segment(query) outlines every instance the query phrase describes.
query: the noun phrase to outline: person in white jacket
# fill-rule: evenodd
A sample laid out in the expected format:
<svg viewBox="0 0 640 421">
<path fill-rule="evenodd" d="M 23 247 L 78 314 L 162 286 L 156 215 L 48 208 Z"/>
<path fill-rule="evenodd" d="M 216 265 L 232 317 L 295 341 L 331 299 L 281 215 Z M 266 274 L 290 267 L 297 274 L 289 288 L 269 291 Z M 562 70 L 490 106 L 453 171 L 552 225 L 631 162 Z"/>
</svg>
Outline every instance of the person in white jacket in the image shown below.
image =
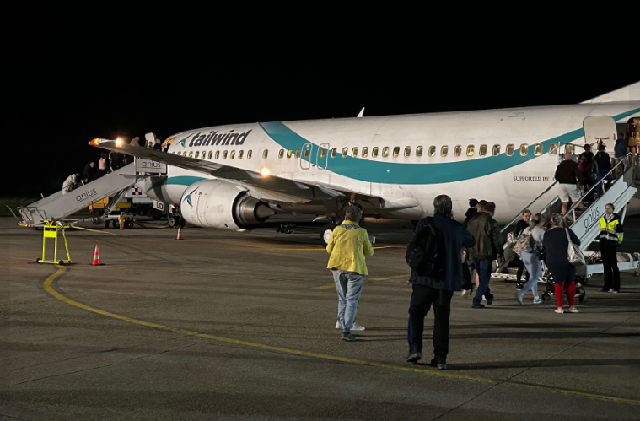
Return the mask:
<svg viewBox="0 0 640 421">
<path fill-rule="evenodd" d="M 80 174 L 76 173 L 77 174 L 73 174 L 69 175 L 63 183 L 62 188 L 62 194 L 65 195 L 75 189 L 77 186 L 78 181 L 80 177 Z"/>
<path fill-rule="evenodd" d="M 530 276 L 529 280 L 524 284 L 523 288 L 516 293 L 516 297 L 520 304 L 523 304 L 523 299 L 526 292 L 531 290 L 534 296 L 533 304 L 541 304 L 542 301 L 538 294 L 537 285 L 542 272 L 542 264 L 539 256 L 542 249 L 542 242 L 545 231 L 544 229 L 545 219 L 542 214 L 538 213 L 530 220 L 530 226 L 523 231 L 521 235 L 530 235 L 532 240 L 531 242 L 533 246 L 530 251 L 520 251 L 520 256 Z"/>
</svg>

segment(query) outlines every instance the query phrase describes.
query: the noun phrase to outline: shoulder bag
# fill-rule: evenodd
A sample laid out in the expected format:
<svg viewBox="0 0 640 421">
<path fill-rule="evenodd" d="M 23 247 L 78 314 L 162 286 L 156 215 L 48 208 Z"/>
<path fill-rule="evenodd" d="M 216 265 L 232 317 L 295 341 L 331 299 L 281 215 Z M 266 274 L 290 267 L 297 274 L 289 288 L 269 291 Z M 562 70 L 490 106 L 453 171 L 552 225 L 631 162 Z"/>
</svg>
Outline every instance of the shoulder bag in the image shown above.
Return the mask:
<svg viewBox="0 0 640 421">
<path fill-rule="evenodd" d="M 567 256 L 569 263 L 577 267 L 580 267 L 585 265 L 584 253 L 580 250 L 579 246 L 572 242 L 569 233 L 568 229 L 564 228 L 567 236 L 568 243 Z"/>
</svg>

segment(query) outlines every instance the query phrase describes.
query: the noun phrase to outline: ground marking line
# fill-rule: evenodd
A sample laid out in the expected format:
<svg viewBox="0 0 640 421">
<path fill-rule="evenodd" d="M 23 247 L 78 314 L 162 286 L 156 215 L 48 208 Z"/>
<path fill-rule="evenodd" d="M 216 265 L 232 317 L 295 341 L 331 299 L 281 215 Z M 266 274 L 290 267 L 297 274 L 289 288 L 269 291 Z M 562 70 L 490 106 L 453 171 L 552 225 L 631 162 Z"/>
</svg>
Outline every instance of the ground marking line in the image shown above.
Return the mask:
<svg viewBox="0 0 640 421">
<path fill-rule="evenodd" d="M 326 249 L 324 248 L 268 248 L 264 250 L 283 251 L 326 251 Z M 397 248 L 400 246 L 381 246 L 377 247 L 372 247 L 375 249 L 373 250 L 382 249 L 393 248 Z"/>
<path fill-rule="evenodd" d="M 377 278 L 368 278 L 368 280 L 373 281 L 381 281 L 397 279 L 408 279 L 410 276 L 410 274 L 406 274 L 402 275 L 397 275 L 389 277 Z M 327 284 L 320 286 L 314 287 L 311 289 L 322 290 L 335 288 L 335 283 L 330 283 L 332 284 Z"/>
<path fill-rule="evenodd" d="M 200 338 L 211 339 L 221 342 L 247 346 L 260 349 L 284 353 L 352 364 L 382 368 L 400 371 L 417 373 L 425 375 L 490 384 L 527 388 L 546 392 L 559 393 L 564 395 L 632 405 L 640 405 L 640 400 L 594 394 L 587 392 L 576 391 L 506 380 L 497 380 L 425 369 L 412 366 L 401 366 L 373 361 L 361 360 L 274 346 L 212 335 L 140 320 L 94 308 L 66 297 L 53 288 L 52 282 L 67 270 L 66 266 L 55 265 L 58 269 L 55 273 L 46 278 L 43 284 L 45 291 L 55 298 L 70 305 L 101 315 L 144 326 Z"/>
</svg>

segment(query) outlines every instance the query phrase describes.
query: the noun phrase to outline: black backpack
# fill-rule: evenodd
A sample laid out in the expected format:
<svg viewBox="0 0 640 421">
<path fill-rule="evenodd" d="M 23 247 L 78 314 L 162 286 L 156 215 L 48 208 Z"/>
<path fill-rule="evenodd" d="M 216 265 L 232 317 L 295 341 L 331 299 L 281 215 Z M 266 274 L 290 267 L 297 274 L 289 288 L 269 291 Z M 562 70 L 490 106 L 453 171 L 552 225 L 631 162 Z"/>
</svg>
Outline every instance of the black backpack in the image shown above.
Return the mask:
<svg viewBox="0 0 640 421">
<path fill-rule="evenodd" d="M 408 265 L 420 276 L 427 276 L 431 278 L 441 280 L 445 279 L 446 269 L 444 239 L 443 231 L 435 227 L 433 217 L 427 217 L 425 226 L 419 231 L 414 233 L 408 245 L 405 258 Z"/>
</svg>

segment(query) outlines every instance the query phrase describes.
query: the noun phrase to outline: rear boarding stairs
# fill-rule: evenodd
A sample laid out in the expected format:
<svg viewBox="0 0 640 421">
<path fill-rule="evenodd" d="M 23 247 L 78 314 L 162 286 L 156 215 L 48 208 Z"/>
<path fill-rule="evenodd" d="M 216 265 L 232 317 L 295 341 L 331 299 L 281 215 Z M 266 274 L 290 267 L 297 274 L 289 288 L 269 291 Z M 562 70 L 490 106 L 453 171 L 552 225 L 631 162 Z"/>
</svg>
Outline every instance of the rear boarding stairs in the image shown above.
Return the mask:
<svg viewBox="0 0 640 421">
<path fill-rule="evenodd" d="M 105 213 L 99 218 L 106 218 L 124 196 L 129 188 L 138 181 L 149 176 L 149 174 L 166 174 L 166 165 L 146 159 L 141 159 L 136 157 L 134 162 L 86 184 L 82 184 L 72 191 L 65 194 L 59 191 L 40 200 L 23 207 L 18 207 L 19 217 L 15 216 L 23 226 L 40 226 L 43 221 L 52 219 L 60 220 L 104 198 L 109 197 L 109 201 L 105 208 Z"/>
</svg>

